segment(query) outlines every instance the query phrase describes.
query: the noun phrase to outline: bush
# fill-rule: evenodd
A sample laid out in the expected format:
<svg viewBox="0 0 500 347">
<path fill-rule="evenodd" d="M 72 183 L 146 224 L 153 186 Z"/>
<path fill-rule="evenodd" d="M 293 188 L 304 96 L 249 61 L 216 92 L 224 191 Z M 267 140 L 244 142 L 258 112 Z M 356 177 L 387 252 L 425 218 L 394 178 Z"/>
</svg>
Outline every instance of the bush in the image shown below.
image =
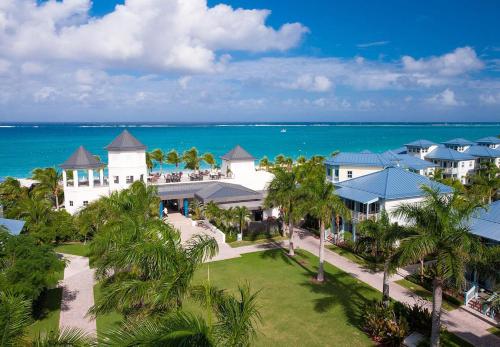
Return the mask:
<svg viewBox="0 0 500 347">
<path fill-rule="evenodd" d="M 409 326 L 404 316 L 396 316 L 393 306 L 385 307 L 382 302 L 373 301 L 366 305 L 363 310 L 364 330 L 375 340 L 380 343 L 390 346 L 401 346 L 405 337 L 409 331 Z"/>
<path fill-rule="evenodd" d="M 430 335 L 432 324 L 432 319 L 431 312 L 420 304 L 416 303 L 412 306 L 398 302 L 394 303 L 394 311 L 396 316 L 403 317 L 407 320 L 411 331 L 417 331 L 425 335 Z"/>
</svg>

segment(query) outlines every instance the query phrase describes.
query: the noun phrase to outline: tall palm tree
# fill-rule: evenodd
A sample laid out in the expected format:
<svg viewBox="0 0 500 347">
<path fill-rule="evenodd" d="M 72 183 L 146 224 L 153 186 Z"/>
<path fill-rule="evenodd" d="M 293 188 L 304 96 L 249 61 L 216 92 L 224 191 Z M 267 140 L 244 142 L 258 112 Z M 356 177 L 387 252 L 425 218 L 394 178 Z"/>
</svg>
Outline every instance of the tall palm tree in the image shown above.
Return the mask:
<svg viewBox="0 0 500 347">
<path fill-rule="evenodd" d="M 274 169 L 274 177 L 268 187 L 268 194 L 265 199 L 264 205 L 269 208 L 278 207 L 282 215 L 284 222 L 288 224 L 289 244 L 289 255 L 294 257 L 294 225 L 304 216 L 305 212 L 304 204 L 306 195 L 304 190 L 300 185 L 301 174 L 298 169 L 301 167 L 296 167 L 291 170 L 286 170 L 280 167 Z"/>
<path fill-rule="evenodd" d="M 149 173 L 151 172 L 154 166 L 153 160 L 151 152 L 146 152 L 146 164 L 148 172 Z"/>
<path fill-rule="evenodd" d="M 213 169 L 216 163 L 214 156 L 211 153 L 207 152 L 208 153 L 204 153 L 202 158 L 205 163 L 206 163 Z"/>
<path fill-rule="evenodd" d="M 500 170 L 495 163 L 490 162 L 481 163 L 480 168 L 476 174 L 471 177 L 471 190 L 473 194 L 481 199 L 486 203 L 491 204 L 492 200 L 497 194 L 500 189 Z"/>
<path fill-rule="evenodd" d="M 243 230 L 244 228 L 250 220 L 251 214 L 247 207 L 245 206 L 238 206 L 233 209 L 234 217 L 237 222 L 239 230 L 239 234 L 243 237 Z"/>
<path fill-rule="evenodd" d="M 338 150 L 334 150 L 334 151 L 330 153 L 331 158 L 332 157 L 336 157 L 339 153 L 340 155 L 340 151 Z"/>
<path fill-rule="evenodd" d="M 265 156 L 260 160 L 259 165 L 259 167 L 260 169 L 265 168 L 266 171 L 269 171 L 270 162 L 267 156 Z"/>
<path fill-rule="evenodd" d="M 33 169 L 32 178 L 38 182 L 34 189 L 34 193 L 43 195 L 48 196 L 52 199 L 54 199 L 56 209 L 59 210 L 59 197 L 62 195 L 63 189 L 60 183 L 62 179 L 62 174 L 55 169 L 49 167 L 47 168 L 38 168 L 34 170 Z"/>
<path fill-rule="evenodd" d="M 389 293 L 389 279 L 391 268 L 391 258 L 396 250 L 397 242 L 402 239 L 411 235 L 408 229 L 402 227 L 395 223 L 391 223 L 388 213 L 383 209 L 377 219 L 368 219 L 361 222 L 358 227 L 359 233 L 358 244 L 363 244 L 370 248 L 373 256 L 376 258 L 381 257 L 384 263 L 383 284 L 383 299 L 384 305 L 388 306 L 390 298 Z"/>
<path fill-rule="evenodd" d="M 185 164 L 185 168 L 187 169 L 194 170 L 199 170 L 201 161 L 203 160 L 199 155 L 199 154 L 198 150 L 194 147 L 190 149 L 185 151 L 183 154 L 182 158 Z"/>
<path fill-rule="evenodd" d="M 214 220 L 219 218 L 221 214 L 221 210 L 217 205 L 217 204 L 212 201 L 211 201 L 207 203 L 205 210 L 205 217 L 210 220 Z"/>
<path fill-rule="evenodd" d="M 310 206 L 308 212 L 319 220 L 320 228 L 319 263 L 317 281 L 324 282 L 324 246 L 326 237 L 325 232 L 326 228 L 331 225 L 333 217 L 337 214 L 349 219 L 350 212 L 343 202 L 338 196 L 334 194 L 335 189 L 332 183 L 327 181 L 325 171 L 321 166 L 313 165 L 314 170 L 309 171 L 309 175 L 304 182 L 304 186 L 309 196 Z"/>
<path fill-rule="evenodd" d="M 0 202 L 3 206 L 6 216 L 9 216 L 9 211 L 15 207 L 18 201 L 28 196 L 28 189 L 22 186 L 20 182 L 16 179 L 11 177 L 7 177 L 4 182 L 0 183 Z"/>
<path fill-rule="evenodd" d="M 298 157 L 296 161 L 298 163 L 296 164 L 302 165 L 306 163 L 307 162 L 307 158 L 306 160 L 305 156 L 302 155 Z"/>
<path fill-rule="evenodd" d="M 99 340 L 99 346 L 136 346 L 140 345 L 149 346 L 200 346 L 204 347 L 219 346 L 249 346 L 257 334 L 257 326 L 261 321 L 261 317 L 257 303 L 258 292 L 252 293 L 248 286 L 239 286 L 237 294 L 233 296 L 224 292 L 209 290 L 206 295 L 201 295 L 199 299 L 204 307 L 208 310 L 206 319 L 201 316 L 197 316 L 191 313 L 180 311 L 155 319 L 148 319 L 144 321 L 138 321 L 127 323 L 120 327 L 105 333 Z M 211 321 L 212 312 L 216 315 L 216 322 Z"/>
<path fill-rule="evenodd" d="M 182 161 L 182 159 L 179 155 L 177 151 L 174 149 L 172 149 L 167 155 L 167 163 L 172 164 L 170 165 L 175 165 L 176 169 L 177 169 L 179 165 Z"/>
<path fill-rule="evenodd" d="M 447 195 L 441 194 L 439 190 L 423 186 L 423 190 L 425 194 L 424 200 L 418 203 L 403 203 L 395 209 L 394 215 L 404 220 L 415 229 L 416 234 L 403 239 L 394 257 L 394 262 L 398 267 L 413 263 L 431 254 L 436 261 L 433 277 L 431 346 L 439 346 L 439 337 L 441 326 L 441 315 L 443 284 L 447 281 L 454 281 L 457 286 L 463 282 L 466 264 L 473 259 L 481 255 L 481 247 L 477 240 L 471 235 L 467 221 L 475 210 L 480 206 L 476 203 L 468 201 L 456 191 Z"/>
<path fill-rule="evenodd" d="M 293 158 L 289 157 L 288 156 L 285 160 L 285 164 L 288 170 L 292 170 L 291 169 L 293 165 Z"/>
<path fill-rule="evenodd" d="M 151 154 L 152 159 L 159 163 L 160 167 L 160 173 L 164 172 L 163 171 L 162 168 L 164 161 L 165 163 L 167 159 L 167 155 L 159 148 L 152 151 Z"/>
<path fill-rule="evenodd" d="M 285 163 L 286 159 L 284 155 L 280 154 L 276 156 L 274 161 L 277 168 L 278 167 L 282 167 Z"/>
</svg>

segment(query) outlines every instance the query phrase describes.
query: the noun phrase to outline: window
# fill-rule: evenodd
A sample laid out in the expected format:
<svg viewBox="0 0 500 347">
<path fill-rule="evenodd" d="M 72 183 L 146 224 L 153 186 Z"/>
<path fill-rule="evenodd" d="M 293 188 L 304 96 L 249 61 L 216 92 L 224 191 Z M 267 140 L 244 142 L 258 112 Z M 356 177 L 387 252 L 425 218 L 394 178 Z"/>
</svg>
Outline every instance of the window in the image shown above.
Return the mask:
<svg viewBox="0 0 500 347">
<path fill-rule="evenodd" d="M 87 206 L 88 205 L 88 201 L 83 201 L 83 206 Z"/>
<path fill-rule="evenodd" d="M 119 176 L 114 176 L 113 178 L 113 182 L 116 184 L 120 183 L 119 182 Z"/>
<path fill-rule="evenodd" d="M 470 161 L 469 163 L 469 167 L 473 167 L 473 161 Z"/>
<path fill-rule="evenodd" d="M 465 162 L 461 162 L 461 167 L 464 168 L 465 166 Z"/>
<path fill-rule="evenodd" d="M 339 169 L 335 169 L 335 177 L 338 178 L 339 176 Z"/>
<path fill-rule="evenodd" d="M 140 181 L 144 181 L 144 176 L 142 173 L 140 176 Z"/>
<path fill-rule="evenodd" d="M 133 176 L 126 176 L 126 183 L 133 183 Z"/>
<path fill-rule="evenodd" d="M 329 166 L 327 169 L 327 176 L 332 176 L 332 170 Z"/>
<path fill-rule="evenodd" d="M 352 178 L 353 174 L 352 175 L 352 171 L 347 171 L 347 176 L 348 178 Z"/>
<path fill-rule="evenodd" d="M 73 201 L 69 201 L 69 206 L 73 206 Z"/>
</svg>

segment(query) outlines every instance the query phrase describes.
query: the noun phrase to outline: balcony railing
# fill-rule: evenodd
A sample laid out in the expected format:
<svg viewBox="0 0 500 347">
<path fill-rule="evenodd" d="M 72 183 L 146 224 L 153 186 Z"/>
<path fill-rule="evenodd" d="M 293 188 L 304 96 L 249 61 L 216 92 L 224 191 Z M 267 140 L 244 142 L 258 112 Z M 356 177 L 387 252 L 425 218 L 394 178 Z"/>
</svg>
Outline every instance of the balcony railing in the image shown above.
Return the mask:
<svg viewBox="0 0 500 347">
<path fill-rule="evenodd" d="M 442 169 L 444 174 L 458 174 L 458 168 L 444 168 Z"/>
<path fill-rule="evenodd" d="M 376 220 L 378 219 L 379 213 L 373 213 L 359 212 L 351 211 L 351 215 L 353 220 L 359 222 L 369 219 Z"/>
</svg>

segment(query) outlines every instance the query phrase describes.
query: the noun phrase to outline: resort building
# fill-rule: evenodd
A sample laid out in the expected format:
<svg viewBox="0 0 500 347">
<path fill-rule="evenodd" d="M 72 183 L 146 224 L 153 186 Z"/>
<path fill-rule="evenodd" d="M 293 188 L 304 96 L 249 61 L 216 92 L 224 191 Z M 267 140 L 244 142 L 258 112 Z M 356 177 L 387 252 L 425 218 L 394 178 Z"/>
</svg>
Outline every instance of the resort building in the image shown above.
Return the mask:
<svg viewBox="0 0 500 347">
<path fill-rule="evenodd" d="M 438 147 L 438 145 L 430 141 L 424 139 L 420 139 L 407 144 L 405 144 L 406 150 L 406 154 L 408 154 L 419 158 L 423 160 L 425 159 L 426 155 L 434 150 Z"/>
<path fill-rule="evenodd" d="M 443 177 L 448 178 L 454 178 L 459 180 L 464 184 L 468 184 L 468 175 L 472 174 L 475 170 L 475 165 L 476 157 L 469 154 L 457 151 L 447 147 L 437 147 L 429 153 L 425 155 L 425 159 L 434 163 L 443 171 Z"/>
<path fill-rule="evenodd" d="M 465 151 L 473 145 L 475 145 L 475 143 L 465 139 L 461 138 L 454 138 L 456 139 L 449 140 L 443 143 L 444 146 L 452 149 L 459 152 L 463 152 Z"/>
<path fill-rule="evenodd" d="M 488 147 L 492 149 L 499 149 L 500 147 L 500 138 L 489 136 L 491 137 L 486 137 L 476 140 L 476 143 L 480 146 L 484 146 Z"/>
<path fill-rule="evenodd" d="M 342 182 L 336 184 L 336 190 L 335 194 L 342 198 L 346 205 L 351 210 L 352 220 L 343 222 L 341 232 L 348 231 L 352 233 L 354 241 L 356 237 L 356 227 L 359 222 L 371 218 L 378 218 L 380 211 L 384 210 L 388 212 L 391 222 L 397 222 L 401 224 L 405 224 L 404 220 L 400 220 L 391 214 L 397 206 L 403 203 L 413 203 L 423 200 L 424 194 L 421 188 L 425 185 L 438 189 L 443 193 L 449 193 L 453 190 L 447 186 L 431 180 L 426 177 L 398 167 L 388 167 L 386 169 L 363 176 Z"/>
<path fill-rule="evenodd" d="M 475 167 L 476 169 L 480 168 L 482 163 L 489 162 L 493 163 L 500 168 L 500 149 L 494 149 L 488 146 L 475 145 L 468 148 L 464 153 L 474 156 L 476 159 Z"/>
</svg>

